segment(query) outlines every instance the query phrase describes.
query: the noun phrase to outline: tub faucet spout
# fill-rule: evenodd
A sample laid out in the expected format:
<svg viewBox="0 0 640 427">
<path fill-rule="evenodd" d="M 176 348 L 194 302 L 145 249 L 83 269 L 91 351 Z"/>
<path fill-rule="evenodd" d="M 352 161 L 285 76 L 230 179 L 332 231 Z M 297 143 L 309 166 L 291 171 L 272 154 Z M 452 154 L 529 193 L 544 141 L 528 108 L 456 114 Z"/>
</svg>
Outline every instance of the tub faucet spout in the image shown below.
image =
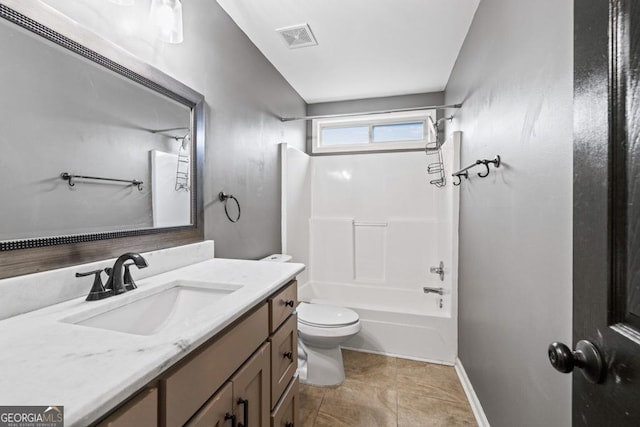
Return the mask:
<svg viewBox="0 0 640 427">
<path fill-rule="evenodd" d="M 445 289 L 441 288 L 423 287 L 423 292 L 426 293 L 434 293 L 439 295 L 443 295 L 444 294 L 444 290 Z"/>
</svg>

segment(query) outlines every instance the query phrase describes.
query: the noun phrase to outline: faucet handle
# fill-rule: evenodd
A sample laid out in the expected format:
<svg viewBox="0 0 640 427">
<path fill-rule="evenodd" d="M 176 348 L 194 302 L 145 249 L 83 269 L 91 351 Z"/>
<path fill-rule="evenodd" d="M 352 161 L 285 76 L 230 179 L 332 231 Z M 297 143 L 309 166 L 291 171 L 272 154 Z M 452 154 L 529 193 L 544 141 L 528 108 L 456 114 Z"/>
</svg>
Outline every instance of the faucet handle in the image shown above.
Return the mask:
<svg viewBox="0 0 640 427">
<path fill-rule="evenodd" d="M 136 263 L 131 262 L 133 263 L 124 264 L 123 266 L 125 270 L 124 273 L 124 279 L 123 279 L 125 287 L 126 290 L 129 291 L 137 288 L 137 286 L 134 281 L 130 271 L 130 267 Z"/>
<path fill-rule="evenodd" d="M 75 277 L 84 277 L 89 276 L 93 274 L 95 275 L 93 284 L 89 294 L 86 299 L 88 301 L 93 301 L 103 299 L 112 295 L 112 290 L 106 290 L 102 282 L 101 277 L 102 269 L 88 272 L 81 273 L 79 272 L 75 273 Z"/>
</svg>

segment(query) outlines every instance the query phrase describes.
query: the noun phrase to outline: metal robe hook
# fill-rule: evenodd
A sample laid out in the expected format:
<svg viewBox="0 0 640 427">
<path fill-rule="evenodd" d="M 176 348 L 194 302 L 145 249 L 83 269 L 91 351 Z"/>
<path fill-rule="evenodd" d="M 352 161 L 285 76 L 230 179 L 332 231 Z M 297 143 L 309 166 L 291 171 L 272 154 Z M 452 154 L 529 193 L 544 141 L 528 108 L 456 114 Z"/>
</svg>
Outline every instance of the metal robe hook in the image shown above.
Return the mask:
<svg viewBox="0 0 640 427">
<path fill-rule="evenodd" d="M 484 178 L 488 176 L 490 172 L 489 166 L 487 165 L 492 164 L 493 164 L 495 168 L 499 168 L 501 163 L 501 159 L 499 155 L 495 155 L 497 156 L 492 160 L 485 159 L 480 161 L 479 162 L 483 164 L 486 168 L 486 173 L 484 174 L 478 173 L 478 176 Z"/>
<path fill-rule="evenodd" d="M 490 173 L 489 166 L 488 167 L 488 162 L 484 161 L 481 163 L 485 166 L 486 170 L 486 172 L 487 173 L 483 174 L 480 172 L 477 173 L 478 176 L 482 178 L 483 178 L 487 177 Z"/>
<path fill-rule="evenodd" d="M 461 172 L 456 174 L 451 175 L 454 176 L 456 178 L 458 178 L 458 181 L 453 183 L 455 186 L 459 186 L 461 183 L 461 176 L 464 176 L 466 180 L 467 178 L 468 180 L 468 172 L 466 171 Z"/>
</svg>

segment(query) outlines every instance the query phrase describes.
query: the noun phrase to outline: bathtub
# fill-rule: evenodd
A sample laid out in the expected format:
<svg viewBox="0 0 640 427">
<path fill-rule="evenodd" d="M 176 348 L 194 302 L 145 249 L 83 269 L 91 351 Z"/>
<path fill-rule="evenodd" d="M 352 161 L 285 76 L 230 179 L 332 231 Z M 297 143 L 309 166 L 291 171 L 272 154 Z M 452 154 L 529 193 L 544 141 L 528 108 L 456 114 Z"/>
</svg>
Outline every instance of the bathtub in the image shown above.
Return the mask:
<svg viewBox="0 0 640 427">
<path fill-rule="evenodd" d="M 457 352 L 457 329 L 456 318 L 452 313 L 452 293 L 446 291 L 443 296 L 436 294 L 425 294 L 421 289 L 406 289 L 388 288 L 372 285 L 317 282 L 309 282 L 299 287 L 299 300 L 307 302 L 333 304 L 345 306 L 359 313 L 362 329 L 359 334 L 345 342 L 343 348 L 450 365 L 454 365 Z"/>
</svg>

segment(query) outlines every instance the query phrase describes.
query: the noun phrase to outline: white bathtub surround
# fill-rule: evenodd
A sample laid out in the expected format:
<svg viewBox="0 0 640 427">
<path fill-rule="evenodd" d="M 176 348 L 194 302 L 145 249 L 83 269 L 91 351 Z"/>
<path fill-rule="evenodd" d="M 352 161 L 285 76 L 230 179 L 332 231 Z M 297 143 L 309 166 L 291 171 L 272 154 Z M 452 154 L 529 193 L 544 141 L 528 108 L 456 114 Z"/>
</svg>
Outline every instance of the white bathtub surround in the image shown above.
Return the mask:
<svg viewBox="0 0 640 427">
<path fill-rule="evenodd" d="M 217 259 L 208 260 L 138 280 L 138 289 L 100 301 L 86 302 L 84 289 L 81 297 L 0 321 L 0 365 L 6 368 L 0 378 L 0 401 L 5 405 L 40 405 L 50 403 L 65 406 L 65 426 L 84 426 L 95 420 L 153 379 L 169 366 L 187 355 L 189 351 L 210 338 L 244 314 L 244 312 L 302 271 L 304 266 L 300 264 Z M 175 280 L 190 280 L 204 282 L 214 282 L 243 286 L 220 304 L 198 311 L 186 320 L 151 335 L 137 335 L 71 324 L 60 321 L 82 315 L 86 310 L 114 304 L 121 298 L 135 298 L 136 293 L 146 293 Z M 176 256 L 164 257 L 180 249 L 169 249 L 148 254 L 149 271 L 155 268 L 170 270 L 165 263 L 175 262 Z M 22 285 L 35 289 L 48 279 L 47 274 L 55 278 L 66 277 L 60 270 L 21 277 Z M 4 288 L 11 279 L 0 280 L 0 288 Z M 213 249 L 211 242 L 206 246 L 210 255 Z"/>
<path fill-rule="evenodd" d="M 302 301 L 331 303 L 351 308 L 359 314 L 362 324 L 362 333 L 343 344 L 347 348 L 454 365 L 457 354 L 457 312 L 458 188 L 452 185 L 450 174 L 459 168 L 459 147 L 462 133 L 457 132 L 442 146 L 448 181 L 444 189 L 428 184 L 429 176 L 426 172 L 427 159 L 423 151 L 312 157 L 288 148 L 283 165 L 283 192 L 294 191 L 284 197 L 283 209 L 288 232 L 282 237 L 294 261 L 307 263 L 310 281 L 299 283 L 299 296 Z M 428 270 L 439 265 L 440 261 L 444 262 L 445 276 L 443 281 Z M 443 295 L 423 293 L 423 287 L 443 288 Z M 309 193 L 311 198 L 309 210 L 303 201 Z M 305 191 L 299 188 L 306 180 L 308 184 Z"/>
<path fill-rule="evenodd" d="M 456 358 L 455 366 L 456 372 L 465 392 L 479 427 L 490 427 L 490 425 L 487 417 L 476 393 L 459 358 Z"/>
<path fill-rule="evenodd" d="M 88 294 L 93 282 L 93 276 L 76 278 L 74 273 L 91 271 L 113 266 L 116 258 L 85 264 L 0 280 L 0 320 L 62 302 Z M 142 253 L 148 263 L 148 267 L 143 269 L 132 269 L 132 274 L 136 281 L 182 267 L 208 260 L 214 257 L 214 241 L 204 241 L 198 243 Z M 106 283 L 105 274 L 102 281 Z"/>
<path fill-rule="evenodd" d="M 348 307 L 358 313 L 362 327 L 361 332 L 343 343 L 343 348 L 437 363 L 453 365 L 457 354 L 456 342 L 450 338 L 456 336 L 456 324 L 452 319 L 450 311 L 439 308 L 439 295 L 425 294 L 421 291 L 405 291 L 391 288 L 369 287 L 336 283 L 309 283 L 299 288 L 299 300 L 329 304 L 338 302 L 343 306 Z"/>
<path fill-rule="evenodd" d="M 309 219 L 311 215 L 311 180 L 312 158 L 303 152 L 283 142 L 280 146 L 281 170 L 281 180 L 282 184 L 281 195 L 282 222 L 281 226 L 282 252 L 286 254 L 295 254 L 294 262 L 299 262 L 309 266 L 309 253 L 310 249 L 309 238 Z M 308 283 L 309 278 L 308 267 L 298 278 L 300 284 Z"/>
</svg>

